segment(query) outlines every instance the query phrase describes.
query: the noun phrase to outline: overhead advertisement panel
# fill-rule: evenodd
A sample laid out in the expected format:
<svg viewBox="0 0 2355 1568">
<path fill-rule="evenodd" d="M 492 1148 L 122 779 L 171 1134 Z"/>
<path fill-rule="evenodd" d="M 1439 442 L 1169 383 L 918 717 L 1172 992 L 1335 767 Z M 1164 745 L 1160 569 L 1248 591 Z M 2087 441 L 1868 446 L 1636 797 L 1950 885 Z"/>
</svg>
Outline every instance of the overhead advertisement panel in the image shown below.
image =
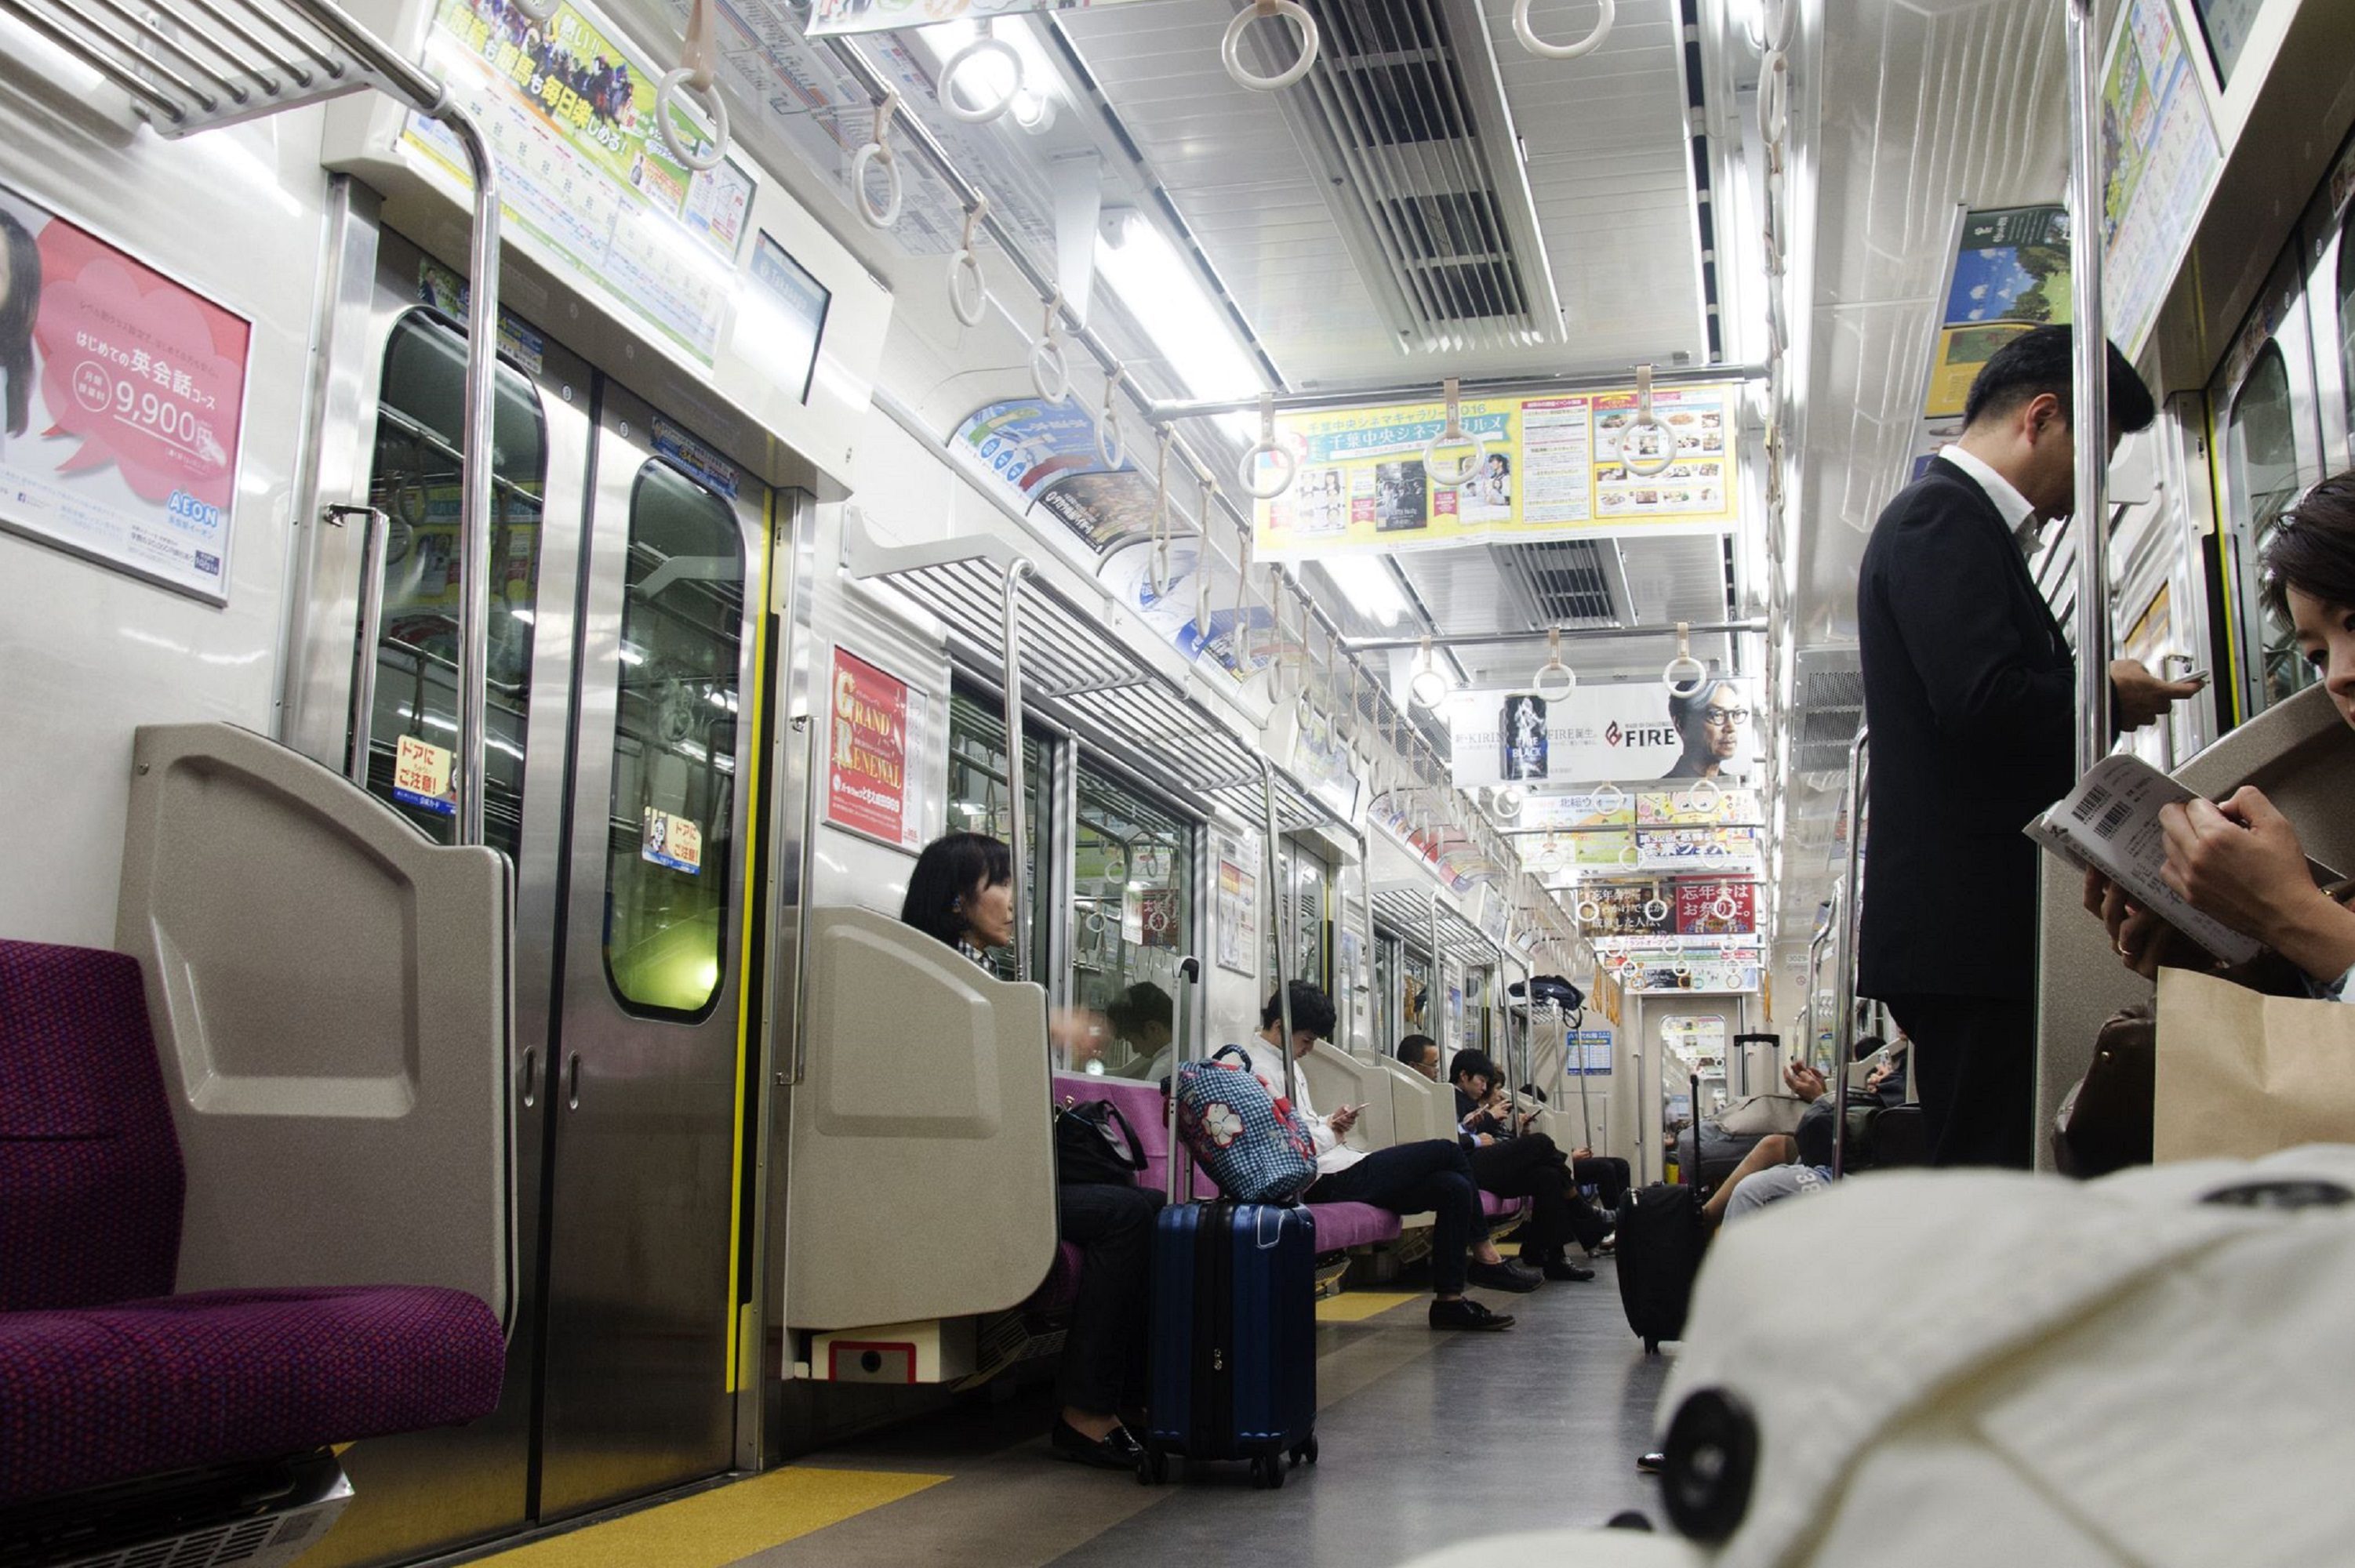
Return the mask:
<svg viewBox="0 0 2355 1568">
<path fill-rule="evenodd" d="M 1753 683 L 1744 679 L 1710 677 L 1688 696 L 1675 697 L 1659 683 L 1580 685 L 1567 697 L 1550 700 L 1526 693 L 1465 692 L 1448 697 L 1444 708 L 1451 737 L 1454 782 L 1460 788 L 1673 779 L 1728 784 L 1751 770 L 1750 725 Z M 1703 820 L 1714 820 L 1715 800 L 1700 800 Z"/>
<path fill-rule="evenodd" d="M 810 11 L 809 37 L 877 32 L 1028 13 L 1086 9 L 1132 3 L 1135 0 L 815 0 Z"/>
<path fill-rule="evenodd" d="M 1589 533 L 1710 533 L 1730 530 L 1737 520 L 1739 386 L 1727 382 L 1657 390 L 1651 401 L 1660 437 L 1647 436 L 1634 388 L 1518 398 L 1469 399 L 1459 404 L 1460 428 L 1480 440 L 1433 444 L 1447 424 L 1446 407 L 1437 402 L 1278 415 L 1273 440 L 1294 460 L 1294 479 L 1281 495 L 1254 504 L 1254 550 L 1262 559 L 1295 559 L 1433 547 L 1469 542 L 1536 542 Z M 1270 488 L 1281 473 L 1281 459 L 1262 456 L 1259 488 Z M 1621 442 L 1634 434 L 1637 467 L 1621 461 Z"/>
</svg>

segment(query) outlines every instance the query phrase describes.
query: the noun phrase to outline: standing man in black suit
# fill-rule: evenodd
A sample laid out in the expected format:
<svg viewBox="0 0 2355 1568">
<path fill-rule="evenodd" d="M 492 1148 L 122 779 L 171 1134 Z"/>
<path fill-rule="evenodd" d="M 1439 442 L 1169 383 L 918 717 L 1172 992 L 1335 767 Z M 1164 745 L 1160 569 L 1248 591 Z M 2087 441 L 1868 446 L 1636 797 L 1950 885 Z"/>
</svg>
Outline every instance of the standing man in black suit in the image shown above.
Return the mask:
<svg viewBox="0 0 2355 1568">
<path fill-rule="evenodd" d="M 1883 1002 L 1910 1036 L 1934 1164 L 2031 1166 L 2039 852 L 2021 828 L 2074 784 L 2076 681 L 2073 653 L 2027 566 L 2041 524 L 2072 511 L 2074 488 L 2071 329 L 2047 325 L 2013 339 L 1985 365 L 1967 398 L 1965 432 L 1881 513 L 1862 561 L 1857 606 L 1866 715 L 1871 732 L 1871 779 L 1859 991 Z M 2200 689 L 2199 682 L 2163 682 L 2134 660 L 2110 662 L 2115 712 L 2123 727 L 2141 727 Z M 2150 392 L 2114 345 L 2108 348 L 2107 392 L 2111 440 L 2151 425 L 2156 411 Z"/>
</svg>

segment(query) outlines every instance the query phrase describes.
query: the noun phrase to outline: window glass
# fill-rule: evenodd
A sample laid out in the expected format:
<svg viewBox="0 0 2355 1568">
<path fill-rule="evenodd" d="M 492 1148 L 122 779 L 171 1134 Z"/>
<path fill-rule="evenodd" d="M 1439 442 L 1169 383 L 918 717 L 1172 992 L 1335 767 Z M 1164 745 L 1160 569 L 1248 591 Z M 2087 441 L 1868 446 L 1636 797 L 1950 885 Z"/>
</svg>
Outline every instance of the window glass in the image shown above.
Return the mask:
<svg viewBox="0 0 2355 1568">
<path fill-rule="evenodd" d="M 462 471 L 466 344 L 462 333 L 432 313 L 418 310 L 397 322 L 388 342 L 374 447 L 370 503 L 389 518 L 368 768 L 368 788 L 438 842 L 454 842 L 456 827 L 452 752 L 457 744 L 456 657 L 460 644 Z M 513 857 L 518 845 L 546 455 L 540 407 L 536 388 L 517 372 L 501 364 L 496 381 L 492 565 L 489 602 L 485 814 L 486 842 Z"/>
<path fill-rule="evenodd" d="M 997 706 L 958 690 L 951 694 L 947 821 L 950 830 L 981 832 L 1010 842 L 1012 828 L 1005 725 Z M 1043 752 L 1036 736 L 1027 736 L 1024 742 L 1028 847 L 1022 874 L 1030 895 L 1032 978 L 1044 978 L 1048 967 L 1046 903 L 1036 873 L 1050 823 Z M 1001 948 L 989 954 L 992 969 L 1003 979 L 1015 979 L 1014 953 Z"/>
<path fill-rule="evenodd" d="M 1091 768 L 1083 758 L 1079 772 L 1072 907 L 1073 999 L 1078 1007 L 1103 1013 L 1108 1024 L 1104 1044 L 1080 1047 L 1078 1060 L 1058 1061 L 1058 1067 L 1135 1078 L 1156 1078 L 1169 1071 L 1178 961 L 1188 946 L 1193 913 L 1193 826 L 1159 803 Z"/>
<path fill-rule="evenodd" d="M 1332 873 L 1328 863 L 1312 851 L 1296 843 L 1285 843 L 1281 856 L 1285 885 L 1280 892 L 1278 916 L 1286 939 L 1285 957 L 1287 977 L 1310 980 L 1332 995 L 1335 990 L 1328 962 L 1327 945 L 1328 896 Z"/>
<path fill-rule="evenodd" d="M 721 988 L 730 885 L 745 570 L 742 535 L 728 503 L 664 462 L 649 461 L 640 470 L 632 495 L 617 675 L 619 686 L 608 833 L 608 905 L 604 948 L 609 980 L 618 999 L 633 1012 L 695 1018 L 707 1012 Z"/>
<path fill-rule="evenodd" d="M 2341 363 L 2341 380 L 2348 404 L 2348 418 L 2350 429 L 2355 429 L 2355 215 L 2350 217 L 2342 230 L 2339 250 L 2337 283 L 2339 347 Z"/>
<path fill-rule="evenodd" d="M 2279 516 L 2296 497 L 2303 485 L 2295 440 L 2289 374 L 2278 344 L 2266 344 L 2233 404 L 2227 447 L 2233 498 L 2247 510 L 2245 538 L 2250 552 L 2243 567 L 2254 575 Z M 2250 641 L 2257 675 L 2257 708 L 2268 708 L 2311 683 L 2312 672 L 2296 652 L 2293 629 L 2259 605 L 2253 590 L 2245 599 L 2252 622 Z"/>
</svg>

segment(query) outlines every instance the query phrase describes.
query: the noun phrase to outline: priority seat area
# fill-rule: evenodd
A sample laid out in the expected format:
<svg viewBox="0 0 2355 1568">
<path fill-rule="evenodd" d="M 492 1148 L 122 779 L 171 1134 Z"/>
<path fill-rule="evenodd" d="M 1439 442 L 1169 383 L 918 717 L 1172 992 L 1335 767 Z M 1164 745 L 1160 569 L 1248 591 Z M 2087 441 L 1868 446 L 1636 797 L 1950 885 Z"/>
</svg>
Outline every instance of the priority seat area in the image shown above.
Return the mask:
<svg viewBox="0 0 2355 1568">
<path fill-rule="evenodd" d="M 475 1420 L 498 1404 L 506 1358 L 504 1330 L 489 1305 L 465 1290 L 396 1285 L 217 1289 L 176 1296 L 187 1181 L 136 960 L 112 951 L 0 940 L 0 1542 L 6 1539 L 11 1509 L 177 1472 L 275 1460 L 358 1439 Z"/>
<path fill-rule="evenodd" d="M 1137 1185 L 1165 1192 L 1168 1190 L 1170 1150 L 1166 1097 L 1158 1086 L 1133 1081 L 1073 1074 L 1056 1074 L 1052 1089 L 1058 1107 L 1104 1099 L 1118 1110 L 1135 1134 L 1146 1163 L 1136 1178 Z M 1406 1229 L 1429 1223 L 1428 1216 L 1401 1216 L 1366 1203 L 1348 1202 L 1305 1204 L 1315 1220 L 1317 1252 L 1326 1255 L 1398 1242 Z M 1082 1250 L 1071 1243 L 1060 1243 L 1049 1276 L 1026 1307 L 1032 1311 L 1052 1312 L 1068 1307 L 1076 1298 L 1082 1267 Z M 1483 1191 L 1482 1203 L 1493 1224 L 1522 1217 L 1529 1206 L 1527 1199 L 1505 1199 Z M 1191 1170 L 1192 1197 L 1218 1198 L 1218 1190 L 1198 1165 Z"/>
</svg>

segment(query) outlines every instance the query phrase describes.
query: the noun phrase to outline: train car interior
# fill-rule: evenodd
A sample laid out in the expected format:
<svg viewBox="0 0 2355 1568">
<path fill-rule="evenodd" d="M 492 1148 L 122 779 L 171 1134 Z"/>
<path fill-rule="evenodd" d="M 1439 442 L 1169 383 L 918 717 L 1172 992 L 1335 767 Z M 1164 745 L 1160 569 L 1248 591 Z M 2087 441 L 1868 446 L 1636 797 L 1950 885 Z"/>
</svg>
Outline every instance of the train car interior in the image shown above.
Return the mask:
<svg viewBox="0 0 2355 1568">
<path fill-rule="evenodd" d="M 2343 1366 L 2286 1325 L 2355 1260 L 2328 1211 L 2355 1195 L 2355 0 L 0 0 L 0 1568 L 1246 1563 L 2288 1563 L 2345 1549 Z M 2277 1467 L 2199 1516 L 2143 1411 L 2172 1354 L 2225 1326 L 2205 1364 L 2269 1431 Z M 1913 520 L 1963 485 L 1989 588 Z"/>
</svg>

